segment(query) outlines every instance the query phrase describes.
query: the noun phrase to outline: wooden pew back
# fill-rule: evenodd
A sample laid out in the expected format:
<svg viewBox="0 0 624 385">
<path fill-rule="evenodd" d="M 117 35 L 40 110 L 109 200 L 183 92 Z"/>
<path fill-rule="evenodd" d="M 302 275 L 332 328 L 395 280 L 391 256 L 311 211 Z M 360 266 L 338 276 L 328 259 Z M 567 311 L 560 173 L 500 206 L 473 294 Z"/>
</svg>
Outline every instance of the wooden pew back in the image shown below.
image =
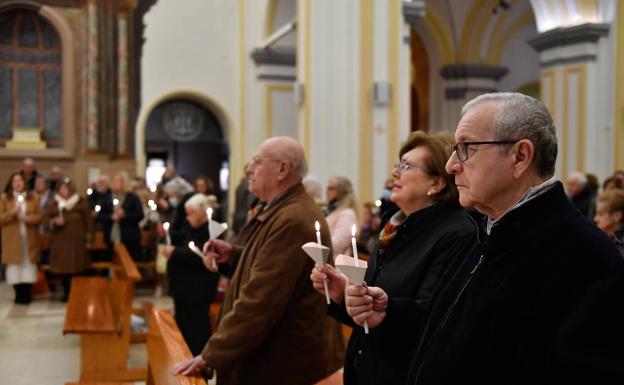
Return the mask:
<svg viewBox="0 0 624 385">
<path fill-rule="evenodd" d="M 112 267 L 110 281 L 102 277 L 74 277 L 67 310 L 64 333 L 79 333 L 81 337 L 81 381 L 115 381 L 144 380 L 146 376 L 146 368 L 127 368 L 129 346 L 131 339 L 131 322 L 134 282 L 140 279 L 140 275 L 125 247 L 120 243 L 115 245 L 114 261 Z M 101 326 L 105 322 L 106 327 Z"/>
<path fill-rule="evenodd" d="M 167 311 L 160 309 L 153 309 L 149 323 L 149 331 L 147 339 L 148 361 L 148 372 L 147 385 L 206 385 L 206 381 L 202 378 L 198 376 L 173 376 L 170 372 L 176 363 L 193 358 L 193 357 L 172 315 Z"/>
</svg>

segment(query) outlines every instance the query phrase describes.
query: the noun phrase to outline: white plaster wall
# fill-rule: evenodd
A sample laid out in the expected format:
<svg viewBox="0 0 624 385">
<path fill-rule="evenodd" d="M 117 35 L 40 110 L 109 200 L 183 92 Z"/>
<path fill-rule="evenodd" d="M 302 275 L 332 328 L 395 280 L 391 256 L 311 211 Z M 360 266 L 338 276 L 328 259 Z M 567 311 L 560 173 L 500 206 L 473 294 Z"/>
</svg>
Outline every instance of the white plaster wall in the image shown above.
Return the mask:
<svg viewBox="0 0 624 385">
<path fill-rule="evenodd" d="M 276 7 L 273 21 L 272 32 L 283 26 L 287 23 L 291 22 L 296 15 L 296 0 L 276 0 Z M 296 32 L 292 31 L 276 43 L 275 46 L 286 47 L 295 47 L 296 43 Z"/>
<path fill-rule="evenodd" d="M 329 175 L 348 175 L 357 191 L 359 184 L 359 144 L 360 140 L 359 97 L 360 88 L 359 79 L 359 42 L 360 2 L 355 0 L 344 1 L 324 0 L 316 0 L 311 3 L 310 47 L 311 51 L 310 66 L 311 84 L 305 84 L 309 89 L 311 119 L 310 120 L 310 173 L 325 183 Z"/>
<path fill-rule="evenodd" d="M 539 82 L 540 67 L 539 60 L 539 54 L 527 42 L 530 38 L 535 37 L 537 33 L 535 25 L 532 23 L 520 29 L 507 44 L 504 50 L 501 63 L 500 64 L 508 68 L 509 72 L 499 80 L 498 85 L 499 91 L 514 91 L 528 83 Z"/>
<path fill-rule="evenodd" d="M 373 152 L 372 156 L 373 160 L 372 171 L 373 175 L 372 180 L 373 185 L 372 193 L 374 198 L 380 197 L 382 192 L 384 183 L 391 173 L 390 167 L 387 162 L 389 123 L 389 109 L 387 104 L 385 105 L 375 104 L 373 112 L 373 141 L 372 146 Z M 373 39 L 374 43 L 373 66 L 373 77 L 374 81 L 383 82 L 389 82 L 389 57 L 388 53 L 389 25 L 389 0 L 379 0 L 375 1 L 374 14 L 374 30 Z"/>
<path fill-rule="evenodd" d="M 175 0 L 161 0 L 156 3 L 145 16 L 145 41 L 141 63 L 142 78 L 141 87 L 141 96 L 142 104 L 137 125 L 137 154 L 142 154 L 144 145 L 143 126 L 150 111 L 167 95 L 179 92 L 192 92 L 212 100 L 223 109 L 216 114 L 225 115 L 233 126 L 238 126 L 239 86 L 239 63 L 238 2 L 223 0 L 186 0 L 184 8 Z M 232 127 L 225 127 L 228 138 Z"/>
</svg>

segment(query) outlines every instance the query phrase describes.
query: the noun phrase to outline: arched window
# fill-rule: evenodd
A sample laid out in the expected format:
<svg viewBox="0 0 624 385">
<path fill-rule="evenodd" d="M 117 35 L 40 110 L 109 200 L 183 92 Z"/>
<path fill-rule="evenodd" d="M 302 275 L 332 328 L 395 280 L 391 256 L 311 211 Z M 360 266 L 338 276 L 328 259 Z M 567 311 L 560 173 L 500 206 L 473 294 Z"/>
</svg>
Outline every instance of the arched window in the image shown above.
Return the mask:
<svg viewBox="0 0 624 385">
<path fill-rule="evenodd" d="M 11 9 L 0 14 L 0 146 L 4 146 L 7 140 L 11 138 L 13 128 L 39 128 L 42 133 L 41 138 L 47 142 L 48 147 L 62 147 L 62 111 L 61 107 L 62 83 L 62 63 L 61 42 L 57 31 L 43 18 L 36 12 L 25 9 Z"/>
</svg>

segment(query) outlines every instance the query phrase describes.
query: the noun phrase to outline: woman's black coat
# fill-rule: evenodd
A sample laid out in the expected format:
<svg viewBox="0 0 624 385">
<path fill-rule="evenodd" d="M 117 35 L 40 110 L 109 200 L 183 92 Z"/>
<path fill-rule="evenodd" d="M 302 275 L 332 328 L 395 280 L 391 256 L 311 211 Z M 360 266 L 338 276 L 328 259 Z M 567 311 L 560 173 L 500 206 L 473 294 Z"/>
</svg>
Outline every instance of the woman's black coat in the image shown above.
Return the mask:
<svg viewBox="0 0 624 385">
<path fill-rule="evenodd" d="M 442 203 L 436 203 L 410 215 L 397 230 L 396 237 L 385 250 L 374 253 L 369 261 L 365 279 L 368 285 L 380 287 L 388 294 L 389 300 L 386 319 L 380 326 L 370 329 L 370 334 L 364 334 L 363 328 L 354 324 L 346 312 L 344 305 L 340 306 L 333 303 L 328 307 L 329 313 L 344 323 L 355 326 L 347 349 L 344 370 L 344 383 L 348 385 L 379 384 L 404 384 L 412 355 L 418 339 L 417 333 L 421 316 L 427 307 L 442 272 L 451 259 L 463 257 L 463 250 L 477 242 L 475 228 L 461 208 L 448 206 Z M 386 218 L 390 217 L 395 211 L 387 213 Z M 392 327 L 385 326 L 392 323 Z"/>
</svg>

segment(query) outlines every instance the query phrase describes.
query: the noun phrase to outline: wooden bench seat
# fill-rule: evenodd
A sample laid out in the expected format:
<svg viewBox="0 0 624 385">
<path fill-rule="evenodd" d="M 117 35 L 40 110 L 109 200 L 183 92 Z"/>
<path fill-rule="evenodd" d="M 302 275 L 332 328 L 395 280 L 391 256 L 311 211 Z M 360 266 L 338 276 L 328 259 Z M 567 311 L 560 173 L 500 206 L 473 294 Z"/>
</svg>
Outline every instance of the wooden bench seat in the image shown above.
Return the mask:
<svg viewBox="0 0 624 385">
<path fill-rule="evenodd" d="M 64 326 L 63 330 L 63 334 L 72 333 L 110 333 L 115 332 L 115 320 L 113 316 L 113 311 L 110 299 L 110 289 L 108 279 L 101 277 L 74 277 L 72 281 L 71 299 L 68 303 Z"/>
<path fill-rule="evenodd" d="M 147 340 L 148 360 L 148 368 L 147 385 L 206 385 L 206 381 L 201 376 L 172 376 L 171 371 L 176 363 L 190 359 L 193 357 L 171 313 L 165 310 L 159 309 L 154 309 L 151 315 L 149 325 L 149 331 Z"/>
<path fill-rule="evenodd" d="M 102 277 L 73 277 L 63 333 L 80 333 L 81 353 L 81 381 L 129 381 L 146 380 L 147 368 L 128 368 L 128 351 L 132 335 L 130 327 L 134 292 L 134 283 L 142 278 L 123 244 L 115 244 L 114 259 L 109 279 Z"/>
</svg>

